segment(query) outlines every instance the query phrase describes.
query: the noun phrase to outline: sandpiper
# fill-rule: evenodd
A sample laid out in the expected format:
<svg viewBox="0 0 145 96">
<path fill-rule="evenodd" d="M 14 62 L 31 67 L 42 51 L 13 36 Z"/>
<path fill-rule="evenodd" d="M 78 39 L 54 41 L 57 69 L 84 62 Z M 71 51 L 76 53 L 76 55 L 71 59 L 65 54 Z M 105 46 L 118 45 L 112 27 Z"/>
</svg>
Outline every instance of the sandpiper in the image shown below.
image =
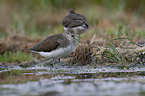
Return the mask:
<svg viewBox="0 0 145 96">
<path fill-rule="evenodd" d="M 69 9 L 67 16 L 63 19 L 62 25 L 63 25 L 65 30 L 69 30 L 67 29 L 72 30 L 73 30 L 75 34 L 80 35 L 86 31 L 89 27 L 86 17 L 80 14 L 75 13 L 74 9 Z"/>
<path fill-rule="evenodd" d="M 36 45 L 32 48 L 29 50 L 32 50 L 32 52 L 39 53 L 40 55 L 49 59 L 59 59 L 59 58 L 68 56 L 72 52 L 76 45 L 75 42 L 74 38 L 75 38 L 73 33 L 68 31 L 63 32 L 65 33 L 59 34 L 58 34 L 50 36 Z"/>
</svg>

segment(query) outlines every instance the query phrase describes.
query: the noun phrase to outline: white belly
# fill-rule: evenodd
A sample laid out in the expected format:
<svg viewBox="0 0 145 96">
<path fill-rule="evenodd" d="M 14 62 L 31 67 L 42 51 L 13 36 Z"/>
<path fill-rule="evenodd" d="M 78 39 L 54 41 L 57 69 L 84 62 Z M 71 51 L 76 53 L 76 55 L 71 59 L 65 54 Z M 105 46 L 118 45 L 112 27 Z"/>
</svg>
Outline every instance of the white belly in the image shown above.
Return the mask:
<svg viewBox="0 0 145 96">
<path fill-rule="evenodd" d="M 38 52 L 40 55 L 50 59 L 53 58 L 59 58 L 64 57 L 70 55 L 70 54 L 73 50 L 75 47 L 75 45 L 70 45 L 64 48 L 60 48 L 56 50 L 49 52 Z"/>
<path fill-rule="evenodd" d="M 85 23 L 84 25 L 72 28 L 68 28 L 64 27 L 64 30 L 72 29 L 73 30 L 75 34 L 81 35 L 82 33 L 86 32 L 87 28 L 86 28 L 82 26 L 86 26 Z"/>
</svg>

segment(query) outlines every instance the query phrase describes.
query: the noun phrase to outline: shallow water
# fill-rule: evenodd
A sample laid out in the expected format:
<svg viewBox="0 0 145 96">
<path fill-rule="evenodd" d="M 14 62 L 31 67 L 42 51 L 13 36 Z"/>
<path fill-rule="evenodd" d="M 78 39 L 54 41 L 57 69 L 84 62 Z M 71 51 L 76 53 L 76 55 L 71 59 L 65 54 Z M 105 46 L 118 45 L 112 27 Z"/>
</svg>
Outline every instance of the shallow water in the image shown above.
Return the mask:
<svg viewBox="0 0 145 96">
<path fill-rule="evenodd" d="M 0 96 L 145 96 L 145 68 L 138 68 L 122 69 L 106 67 L 101 67 L 97 68 L 91 67 L 85 66 L 87 67 L 81 67 L 81 66 L 70 68 L 72 67 L 56 67 L 54 68 L 50 67 L 46 67 L 36 66 L 34 67 L 25 68 L 17 67 L 9 68 L 3 71 L 11 70 L 15 69 L 26 70 L 30 70 L 30 72 L 23 72 L 23 76 L 28 76 L 33 77 L 32 75 L 36 76 L 40 76 L 40 78 L 35 80 L 32 79 L 25 82 L 11 83 L 1 84 L 0 87 Z M 31 71 L 31 70 L 35 70 L 36 71 Z"/>
<path fill-rule="evenodd" d="M 139 82 L 128 82 L 124 81 L 120 82 L 120 78 L 119 80 L 98 80 L 74 80 L 70 83 L 66 84 L 64 82 L 66 81 L 62 80 L 55 80 L 41 79 L 38 81 L 33 82 L 29 82 L 22 84 L 9 84 L 1 85 L 0 88 L 2 88 L 0 94 L 1 92 L 1 96 L 19 96 L 34 95 L 44 95 L 49 94 L 49 96 L 144 96 L 145 88 L 145 84 L 143 84 Z M 145 78 L 141 78 L 144 80 Z"/>
</svg>

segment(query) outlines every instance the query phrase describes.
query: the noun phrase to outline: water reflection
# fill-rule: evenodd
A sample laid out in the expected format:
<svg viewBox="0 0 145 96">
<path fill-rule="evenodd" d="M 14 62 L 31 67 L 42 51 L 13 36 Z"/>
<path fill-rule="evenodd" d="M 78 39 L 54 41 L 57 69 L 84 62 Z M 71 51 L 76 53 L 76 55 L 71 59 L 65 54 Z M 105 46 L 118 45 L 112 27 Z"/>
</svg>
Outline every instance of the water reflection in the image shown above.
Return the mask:
<svg viewBox="0 0 145 96">
<path fill-rule="evenodd" d="M 35 68 L 34 70 L 30 68 L 24 71 L 17 71 L 17 70 L 9 69 L 9 72 L 4 71 L 6 74 L 11 73 L 11 70 L 16 73 L 17 72 L 21 72 L 21 74 L 14 74 L 17 76 L 10 76 L 13 77 L 8 79 L 15 79 L 17 82 L 17 78 L 22 78 L 24 81 L 24 76 L 27 81 L 23 82 L 2 84 L 0 86 L 0 92 L 1 96 L 145 96 L 145 78 L 144 76 L 145 72 L 145 68 L 137 69 L 131 69 L 127 70 L 125 69 L 123 70 L 112 68 L 112 70 L 105 68 L 100 69 L 98 68 L 88 68 L 82 67 L 84 68 L 65 68 L 61 69 L 61 70 L 57 68 L 56 70 L 52 69 L 43 68 L 37 69 Z"/>
<path fill-rule="evenodd" d="M 23 83 L 24 84 L 8 84 L 0 85 L 0 90 L 1 96 L 24 96 L 28 95 L 37 96 L 75 96 L 144 96 L 145 94 L 145 84 L 140 81 L 145 81 L 145 77 L 139 77 L 137 78 L 109 78 L 103 79 L 105 78 L 99 79 L 74 79 L 70 80 L 66 85 L 66 80 L 62 79 L 62 81 L 59 77 L 59 80 L 53 79 L 40 79 L 39 81 Z"/>
</svg>

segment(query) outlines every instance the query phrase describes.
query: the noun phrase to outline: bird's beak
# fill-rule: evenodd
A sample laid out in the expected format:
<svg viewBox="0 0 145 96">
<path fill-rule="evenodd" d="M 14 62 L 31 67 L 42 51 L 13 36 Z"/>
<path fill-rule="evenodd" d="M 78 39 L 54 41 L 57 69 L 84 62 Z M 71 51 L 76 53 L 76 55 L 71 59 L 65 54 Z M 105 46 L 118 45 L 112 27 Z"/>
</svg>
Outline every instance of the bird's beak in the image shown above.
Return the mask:
<svg viewBox="0 0 145 96">
<path fill-rule="evenodd" d="M 71 34 L 75 37 L 81 38 L 83 37 L 73 34 Z"/>
<path fill-rule="evenodd" d="M 83 38 L 71 32 L 68 33 L 71 34 L 73 38 L 79 42 L 81 41 L 77 39 L 77 38 Z M 78 37 L 76 38 L 76 37 Z"/>
<path fill-rule="evenodd" d="M 72 33 L 72 37 L 79 42 L 81 41 L 78 39 L 77 38 L 83 38 L 77 35 L 76 35 Z M 76 37 L 78 37 L 76 38 Z"/>
<path fill-rule="evenodd" d="M 81 41 L 79 40 L 73 36 L 73 38 L 79 42 Z"/>
</svg>

